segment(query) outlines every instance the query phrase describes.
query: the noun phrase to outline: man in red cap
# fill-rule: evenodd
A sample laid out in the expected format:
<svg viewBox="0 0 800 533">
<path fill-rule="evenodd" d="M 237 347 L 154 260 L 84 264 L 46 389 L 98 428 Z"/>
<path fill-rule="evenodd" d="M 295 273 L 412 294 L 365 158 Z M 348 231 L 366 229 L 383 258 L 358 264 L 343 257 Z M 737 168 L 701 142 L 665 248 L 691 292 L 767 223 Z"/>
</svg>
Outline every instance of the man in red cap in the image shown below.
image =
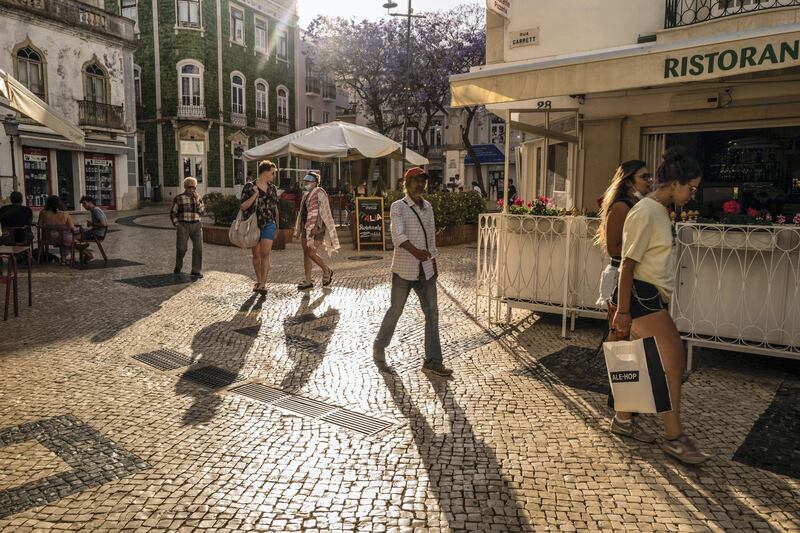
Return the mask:
<svg viewBox="0 0 800 533">
<path fill-rule="evenodd" d="M 406 197 L 391 204 L 391 229 L 393 241 L 395 245 L 392 264 L 392 278 L 391 305 L 384 318 L 373 346 L 373 359 L 379 370 L 386 372 L 390 370 L 386 362 L 385 351 L 391 340 L 411 290 L 417 294 L 425 317 L 425 330 L 424 334 L 425 360 L 422 368 L 424 372 L 442 376 L 451 376 L 453 371 L 443 365 L 438 320 L 437 282 L 438 272 L 435 258 L 438 254 L 435 241 L 435 223 L 432 205 L 421 197 L 429 177 L 421 167 L 414 167 L 405 171 L 404 182 Z"/>
</svg>

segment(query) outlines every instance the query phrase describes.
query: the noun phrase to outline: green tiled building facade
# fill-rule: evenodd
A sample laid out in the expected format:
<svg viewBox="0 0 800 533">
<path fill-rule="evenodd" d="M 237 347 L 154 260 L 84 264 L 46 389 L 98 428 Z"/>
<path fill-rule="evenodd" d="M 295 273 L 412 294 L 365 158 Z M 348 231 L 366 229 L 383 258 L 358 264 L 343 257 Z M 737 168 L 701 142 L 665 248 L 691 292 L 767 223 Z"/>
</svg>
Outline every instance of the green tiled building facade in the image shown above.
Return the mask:
<svg viewBox="0 0 800 533">
<path fill-rule="evenodd" d="M 152 185 L 159 186 L 162 199 L 169 200 L 179 189 L 183 178 L 188 175 L 198 178 L 200 192 L 232 192 L 255 167 L 241 160 L 241 151 L 295 129 L 295 48 L 297 21 L 295 0 L 139 0 L 137 27 L 140 33 L 140 43 L 135 55 L 137 87 L 137 118 L 141 175 L 149 174 Z M 108 9 L 119 12 L 118 0 L 106 0 Z"/>
</svg>

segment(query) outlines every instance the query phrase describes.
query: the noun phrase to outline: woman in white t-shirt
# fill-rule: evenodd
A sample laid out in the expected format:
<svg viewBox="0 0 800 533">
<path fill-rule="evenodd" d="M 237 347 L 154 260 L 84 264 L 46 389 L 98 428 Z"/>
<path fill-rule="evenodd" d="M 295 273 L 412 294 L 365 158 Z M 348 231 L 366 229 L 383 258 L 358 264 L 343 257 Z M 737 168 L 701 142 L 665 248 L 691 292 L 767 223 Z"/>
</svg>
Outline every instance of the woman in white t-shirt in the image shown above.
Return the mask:
<svg viewBox="0 0 800 533">
<path fill-rule="evenodd" d="M 691 200 L 701 181 L 701 170 L 698 163 L 677 147 L 667 151 L 655 175 L 654 192 L 634 205 L 630 210 L 624 224 L 622 247 L 622 264 L 618 286 L 611 300 L 612 305 L 617 308 L 613 321 L 613 327 L 618 335 L 640 338 L 655 337 L 665 368 L 673 410 L 661 414 L 665 430 L 665 438 L 661 443 L 662 449 L 668 454 L 688 464 L 700 464 L 711 457 L 699 451 L 695 445 L 683 432 L 680 419 L 680 399 L 685 360 L 683 345 L 675 324 L 668 312 L 669 302 L 675 285 L 675 254 L 674 231 L 668 208 L 673 205 L 681 207 Z M 612 432 L 647 442 L 654 442 L 654 436 L 634 426 L 630 413 L 617 412 L 611 424 Z"/>
</svg>

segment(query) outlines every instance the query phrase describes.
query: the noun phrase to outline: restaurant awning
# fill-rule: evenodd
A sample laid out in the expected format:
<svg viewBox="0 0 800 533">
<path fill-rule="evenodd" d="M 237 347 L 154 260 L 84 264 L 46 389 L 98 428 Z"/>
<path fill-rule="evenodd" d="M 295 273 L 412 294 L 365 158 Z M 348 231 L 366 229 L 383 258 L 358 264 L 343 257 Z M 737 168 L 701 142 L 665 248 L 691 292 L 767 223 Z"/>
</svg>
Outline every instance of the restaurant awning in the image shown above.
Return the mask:
<svg viewBox="0 0 800 533">
<path fill-rule="evenodd" d="M 473 148 L 480 164 L 503 164 L 505 160 L 503 152 L 494 144 L 482 144 L 478 145 L 473 145 Z M 465 165 L 474 165 L 475 163 L 472 157 L 468 152 L 464 162 Z"/>
<path fill-rule="evenodd" d="M 576 95 L 660 86 L 715 79 L 749 73 L 800 66 L 800 29 L 796 23 L 667 43 L 649 43 L 522 63 L 508 64 L 496 67 L 489 65 L 469 73 L 450 76 L 453 107 L 496 104 L 564 95 Z"/>
<path fill-rule="evenodd" d="M 72 142 L 84 147 L 84 132 L 69 122 L 59 113 L 27 89 L 24 85 L 0 68 L 0 96 L 6 100 L 9 107 L 20 112 L 38 123 L 43 125 Z"/>
</svg>

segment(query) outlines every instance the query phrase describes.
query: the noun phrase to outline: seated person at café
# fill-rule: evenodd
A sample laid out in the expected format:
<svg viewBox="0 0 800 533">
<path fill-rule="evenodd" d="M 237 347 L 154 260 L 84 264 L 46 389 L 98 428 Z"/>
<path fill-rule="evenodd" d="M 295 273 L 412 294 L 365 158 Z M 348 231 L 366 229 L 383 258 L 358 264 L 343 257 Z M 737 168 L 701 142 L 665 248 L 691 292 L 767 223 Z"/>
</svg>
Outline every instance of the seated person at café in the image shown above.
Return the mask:
<svg viewBox="0 0 800 533">
<path fill-rule="evenodd" d="M 91 217 L 86 224 L 89 229 L 83 233 L 82 239 L 86 241 L 94 239 L 101 240 L 105 238 L 108 227 L 107 217 L 101 208 L 97 206 L 93 197 L 88 195 L 82 197 L 80 201 L 83 208 L 90 212 Z"/>
<path fill-rule="evenodd" d="M 24 227 L 31 225 L 33 221 L 33 211 L 28 207 L 23 205 L 23 196 L 19 191 L 15 191 L 10 194 L 11 205 L 0 207 L 0 226 L 4 229 L 0 240 L 0 244 L 6 245 L 26 243 L 31 242 L 33 238 L 31 230 Z M 16 228 L 12 230 L 6 228 Z"/>
<path fill-rule="evenodd" d="M 71 245 L 75 228 L 74 224 L 70 215 L 66 210 L 61 200 L 58 196 L 49 196 L 46 201 L 44 209 L 40 212 L 37 225 L 43 228 L 43 232 L 42 236 L 46 243 L 58 245 L 60 249 L 60 258 L 62 264 L 66 264 L 66 254 L 67 248 Z"/>
</svg>

